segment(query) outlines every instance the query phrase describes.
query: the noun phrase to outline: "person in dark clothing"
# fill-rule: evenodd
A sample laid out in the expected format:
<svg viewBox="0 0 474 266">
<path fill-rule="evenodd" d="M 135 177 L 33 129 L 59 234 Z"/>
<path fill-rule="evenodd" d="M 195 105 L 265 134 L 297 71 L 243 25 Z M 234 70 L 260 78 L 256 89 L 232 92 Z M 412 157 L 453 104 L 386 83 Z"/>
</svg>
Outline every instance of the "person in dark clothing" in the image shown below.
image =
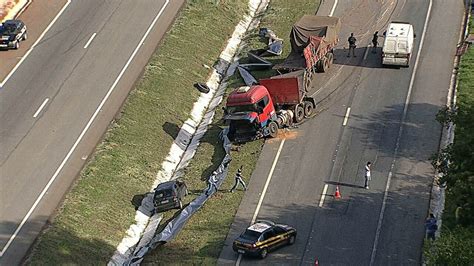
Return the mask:
<svg viewBox="0 0 474 266">
<path fill-rule="evenodd" d="M 356 40 L 357 42 L 356 38 L 355 38 L 353 33 L 352 32 L 349 38 L 348 37 L 349 49 L 347 57 L 351 57 L 350 56 L 352 50 L 352 53 L 353 57 L 356 57 L 355 52 L 356 44 Z"/>
<path fill-rule="evenodd" d="M 212 175 L 211 175 L 207 181 L 207 185 L 206 192 L 205 191 L 206 196 L 210 196 L 208 195 L 211 194 L 213 188 L 214 189 L 216 193 L 218 191 L 217 184 L 217 173 L 215 170 Z"/>
<path fill-rule="evenodd" d="M 376 51 L 378 44 L 378 31 L 376 31 L 373 36 L 372 43 L 373 44 L 373 48 L 372 53 L 376 53 Z"/>
<path fill-rule="evenodd" d="M 238 170 L 235 176 L 235 182 L 233 186 L 230 190 L 230 192 L 233 192 L 237 187 L 240 183 L 246 192 L 247 188 L 245 182 L 243 181 L 242 174 L 242 170 L 243 166 L 241 166 Z"/>
<path fill-rule="evenodd" d="M 435 234 L 438 228 L 437 221 L 436 219 L 432 213 L 430 213 L 429 217 L 426 221 L 425 224 L 427 239 L 431 240 L 435 240 Z"/>
</svg>

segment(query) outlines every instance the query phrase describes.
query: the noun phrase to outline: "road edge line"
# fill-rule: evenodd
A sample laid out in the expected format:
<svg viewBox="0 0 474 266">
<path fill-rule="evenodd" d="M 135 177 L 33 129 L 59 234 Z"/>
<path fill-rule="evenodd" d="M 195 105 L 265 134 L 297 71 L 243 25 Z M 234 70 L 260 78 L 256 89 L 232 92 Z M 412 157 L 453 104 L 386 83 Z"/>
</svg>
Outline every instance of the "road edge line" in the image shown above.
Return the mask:
<svg viewBox="0 0 474 266">
<path fill-rule="evenodd" d="M 64 12 L 71 2 L 73 0 L 68 0 L 59 12 L 50 23 L 47 27 L 41 34 L 38 38 L 25 54 L 20 60 L 8 74 L 0 84 L 0 89 L 1 87 L 2 89 L 5 84 L 11 77 L 14 73 L 20 66 L 23 62 L 38 44 L 53 25 L 59 18 L 63 12 Z"/>
<path fill-rule="evenodd" d="M 377 225 L 376 232 L 370 260 L 369 265 L 370 266 L 374 265 L 374 262 L 376 254 L 379 239 L 387 201 L 390 184 L 394 167 L 400 144 L 400 140 L 402 135 L 405 121 L 413 87 L 415 75 L 416 75 L 419 60 L 423 46 L 425 36 L 428 25 L 428 22 L 430 18 L 432 6 L 432 0 L 430 0 L 427 13 L 424 24 L 419 47 L 417 53 L 417 57 L 415 61 L 414 68 L 411 77 L 409 88 L 405 102 L 401 121 L 393 157 L 385 188 L 381 209 Z"/>
<path fill-rule="evenodd" d="M 69 159 L 84 136 L 92 124 L 106 102 L 113 91 L 117 85 L 119 81 L 127 69 L 129 65 L 136 55 L 147 37 L 168 4 L 170 0 L 166 0 L 165 4 L 150 25 L 128 60 L 107 93 L 104 97 L 94 113 L 73 145 L 62 162 L 57 169 L 36 200 L 33 205 L 27 213 L 22 220 L 20 224 L 16 229 L 4 247 L 0 252 L 0 257 L 2 257 L 9 247 L 33 212 L 48 190 L 61 171 L 64 166 Z M 68 0 L 69 2 L 72 0 Z"/>
<path fill-rule="evenodd" d="M 273 174 L 275 168 L 279 158 L 286 139 L 282 139 L 274 159 L 269 173 L 265 184 L 256 207 L 254 214 L 250 223 L 251 226 L 255 222 L 261 207 L 264 198 L 270 182 L 272 178 Z M 241 257 L 242 259 L 242 254 L 239 254 L 238 258 L 235 265 L 237 266 L 240 265 Z"/>
</svg>

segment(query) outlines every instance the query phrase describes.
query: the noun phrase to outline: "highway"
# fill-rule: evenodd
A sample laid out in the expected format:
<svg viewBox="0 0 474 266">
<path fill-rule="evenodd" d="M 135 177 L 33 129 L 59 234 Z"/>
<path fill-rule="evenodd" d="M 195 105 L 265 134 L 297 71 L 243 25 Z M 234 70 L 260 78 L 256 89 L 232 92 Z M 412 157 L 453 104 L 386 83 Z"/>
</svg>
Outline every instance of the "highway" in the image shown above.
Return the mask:
<svg viewBox="0 0 474 266">
<path fill-rule="evenodd" d="M 14 70 L 1 82 L 0 95 L 0 198 L 0 264 L 5 265 L 19 264 L 36 237 L 60 202 L 119 109 L 163 36 L 184 2 L 183 0 L 104 1 L 82 0 L 65 2 L 62 12 L 34 47 Z M 41 9 L 36 11 L 34 2 L 20 18 L 26 21 L 35 21 L 34 16 L 41 16 Z M 41 35 L 32 31 L 35 26 L 31 25 L 29 37 Z M 31 38 L 25 43 L 31 46 Z"/>
<path fill-rule="evenodd" d="M 315 97 L 331 92 L 330 97 L 321 104 L 319 115 L 286 134 L 287 138 L 267 140 L 228 235 L 218 261 L 218 265 L 314 265 L 316 260 L 322 265 L 420 265 L 425 219 L 427 215 L 432 180 L 434 173 L 429 157 L 438 150 L 442 127 L 434 119 L 437 112 L 446 102 L 463 13 L 463 1 L 445 2 L 441 1 L 403 0 L 378 1 L 374 0 L 358 1 L 354 0 L 342 1 L 324 1 L 317 15 L 334 15 L 342 19 L 339 49 L 335 51 L 336 61 L 328 73 L 315 75 L 312 93 Z M 238 256 L 232 249 L 232 241 L 255 219 L 265 219 L 293 226 L 298 232 L 296 244 L 275 251 L 263 260 Z M 414 26 L 417 36 L 410 68 L 382 68 L 381 63 L 381 49 L 374 54 L 368 45 L 375 30 L 383 32 L 389 21 L 409 21 Z M 355 57 L 346 58 L 346 39 L 352 31 L 359 42 Z M 364 167 L 368 160 L 372 162 L 372 179 L 369 190 L 364 189 Z M 333 198 L 336 185 L 340 185 L 341 199 Z"/>
</svg>

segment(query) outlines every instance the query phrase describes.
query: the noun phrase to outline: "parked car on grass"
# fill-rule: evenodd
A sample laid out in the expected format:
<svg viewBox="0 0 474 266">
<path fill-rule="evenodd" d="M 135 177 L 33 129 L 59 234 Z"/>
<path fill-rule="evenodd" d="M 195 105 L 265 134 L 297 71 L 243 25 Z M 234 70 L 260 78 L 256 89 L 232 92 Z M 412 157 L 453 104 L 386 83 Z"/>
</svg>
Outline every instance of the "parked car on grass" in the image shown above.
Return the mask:
<svg viewBox="0 0 474 266">
<path fill-rule="evenodd" d="M 183 181 L 177 180 L 160 183 L 156 189 L 155 188 L 153 200 L 156 212 L 163 212 L 172 209 L 183 209 L 183 199 L 188 193 L 187 186 Z"/>
<path fill-rule="evenodd" d="M 284 245 L 291 245 L 295 242 L 297 233 L 296 229 L 287 225 L 279 224 L 269 221 L 258 221 L 246 229 L 233 243 L 233 250 L 238 253 L 245 255 L 257 256 L 263 259 L 268 255 L 268 252 Z"/>
<path fill-rule="evenodd" d="M 18 49 L 20 46 L 20 42 L 27 39 L 27 28 L 25 24 L 20 20 L 6 20 L 0 27 L 0 49 Z"/>
</svg>

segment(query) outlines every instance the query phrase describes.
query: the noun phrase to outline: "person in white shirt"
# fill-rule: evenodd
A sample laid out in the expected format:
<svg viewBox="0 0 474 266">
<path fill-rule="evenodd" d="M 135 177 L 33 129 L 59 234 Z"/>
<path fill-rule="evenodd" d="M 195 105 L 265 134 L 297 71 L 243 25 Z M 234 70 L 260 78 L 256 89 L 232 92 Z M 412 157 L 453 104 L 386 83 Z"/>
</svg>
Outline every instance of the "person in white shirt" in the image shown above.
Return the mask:
<svg viewBox="0 0 474 266">
<path fill-rule="evenodd" d="M 368 162 L 367 163 L 365 167 L 365 186 L 363 186 L 367 189 L 369 189 L 369 182 L 371 179 L 371 163 L 370 161 Z"/>
</svg>

